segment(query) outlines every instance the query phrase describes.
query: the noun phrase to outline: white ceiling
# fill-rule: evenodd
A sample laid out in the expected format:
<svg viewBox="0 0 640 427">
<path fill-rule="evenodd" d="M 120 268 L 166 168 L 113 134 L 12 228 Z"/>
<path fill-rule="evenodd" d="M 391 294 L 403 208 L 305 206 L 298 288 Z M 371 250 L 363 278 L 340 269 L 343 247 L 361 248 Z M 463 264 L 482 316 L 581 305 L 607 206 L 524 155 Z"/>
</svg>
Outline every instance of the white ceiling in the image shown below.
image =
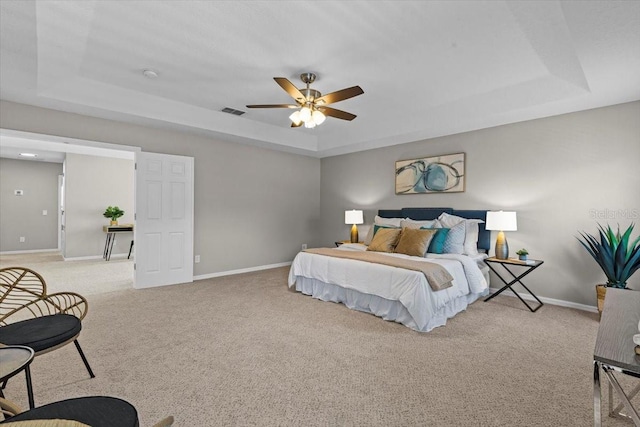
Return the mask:
<svg viewBox="0 0 640 427">
<path fill-rule="evenodd" d="M 640 99 L 640 1 L 162 1 L 5 1 L 0 2 L 0 99 L 135 123 L 193 131 L 221 138 L 322 157 L 384 146 L 631 101 Z M 316 129 L 291 128 L 286 109 L 248 110 L 246 104 L 291 103 L 291 99 L 271 78 L 286 77 L 301 88 L 300 72 L 315 71 L 319 77 L 312 87 L 324 94 L 355 85 L 363 87 L 364 95 L 332 105 L 359 116 L 351 122 L 330 118 Z M 248 112 L 240 117 L 220 112 L 225 106 Z M 160 76 L 152 81 L 141 74 L 146 67 L 155 70 Z"/>
</svg>

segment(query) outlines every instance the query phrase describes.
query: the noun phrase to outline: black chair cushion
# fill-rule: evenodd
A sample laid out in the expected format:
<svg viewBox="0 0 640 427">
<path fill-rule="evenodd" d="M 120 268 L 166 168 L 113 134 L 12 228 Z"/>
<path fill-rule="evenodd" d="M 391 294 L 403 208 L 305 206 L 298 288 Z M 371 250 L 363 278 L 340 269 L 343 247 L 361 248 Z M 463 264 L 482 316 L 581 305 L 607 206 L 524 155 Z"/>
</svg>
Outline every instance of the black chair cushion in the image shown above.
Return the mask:
<svg viewBox="0 0 640 427">
<path fill-rule="evenodd" d="M 132 405 L 125 401 L 117 398 L 101 396 L 93 396 L 70 399 L 52 403 L 32 409 L 16 415 L 0 423 L 29 420 L 62 419 L 77 421 L 95 427 L 138 427 L 139 423 L 136 409 Z"/>
<path fill-rule="evenodd" d="M 82 327 L 80 319 L 72 315 L 64 314 L 55 314 L 21 321 L 0 327 L 0 343 L 7 345 L 19 345 L 31 347 L 36 353 L 61 344 L 71 339 L 79 334 Z"/>
</svg>

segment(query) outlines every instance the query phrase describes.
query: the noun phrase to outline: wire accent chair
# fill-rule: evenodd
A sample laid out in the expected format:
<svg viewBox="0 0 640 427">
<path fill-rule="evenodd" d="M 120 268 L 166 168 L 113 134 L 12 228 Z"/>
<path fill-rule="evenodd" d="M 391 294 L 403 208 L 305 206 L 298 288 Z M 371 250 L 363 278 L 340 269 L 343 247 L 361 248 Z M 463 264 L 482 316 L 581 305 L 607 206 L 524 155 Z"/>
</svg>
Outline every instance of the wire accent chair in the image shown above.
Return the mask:
<svg viewBox="0 0 640 427">
<path fill-rule="evenodd" d="M 102 427 L 106 426 L 139 427 L 137 410 L 128 402 L 118 398 L 103 396 L 88 396 L 55 402 L 33 409 L 24 411 L 16 404 L 0 396 L 0 412 L 6 419 L 0 422 L 0 424 L 12 424 L 16 426 L 59 427 Z M 156 423 L 152 427 L 171 427 L 174 422 L 174 416 L 168 416 Z"/>
<path fill-rule="evenodd" d="M 88 308 L 87 300 L 82 296 L 73 292 L 61 292 L 48 295 L 46 289 L 46 282 L 42 276 L 33 270 L 22 267 L 9 267 L 0 269 L 0 345 L 23 345 L 33 348 L 36 356 L 52 351 L 73 341 L 91 378 L 95 376 L 77 340 L 81 329 L 81 322 L 87 314 Z"/>
</svg>

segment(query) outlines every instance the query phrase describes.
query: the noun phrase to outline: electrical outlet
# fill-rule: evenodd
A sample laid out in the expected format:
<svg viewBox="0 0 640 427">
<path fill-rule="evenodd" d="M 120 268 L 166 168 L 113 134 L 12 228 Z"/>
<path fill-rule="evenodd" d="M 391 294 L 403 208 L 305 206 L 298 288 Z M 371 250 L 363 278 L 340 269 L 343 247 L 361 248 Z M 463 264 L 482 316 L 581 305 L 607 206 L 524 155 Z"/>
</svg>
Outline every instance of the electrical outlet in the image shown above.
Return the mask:
<svg viewBox="0 0 640 427">
<path fill-rule="evenodd" d="M 20 236 L 19 238 L 19 242 L 22 243 L 24 243 L 26 240 L 24 236 Z"/>
<path fill-rule="evenodd" d="M 195 255 L 195 263 L 200 263 L 201 260 L 200 255 Z"/>
<path fill-rule="evenodd" d="M 48 215 L 48 211 L 47 210 L 43 210 L 42 213 L 43 216 L 47 216 Z"/>
<path fill-rule="evenodd" d="M 306 250 L 307 248 L 307 244 L 302 244 L 301 247 L 302 250 Z"/>
</svg>

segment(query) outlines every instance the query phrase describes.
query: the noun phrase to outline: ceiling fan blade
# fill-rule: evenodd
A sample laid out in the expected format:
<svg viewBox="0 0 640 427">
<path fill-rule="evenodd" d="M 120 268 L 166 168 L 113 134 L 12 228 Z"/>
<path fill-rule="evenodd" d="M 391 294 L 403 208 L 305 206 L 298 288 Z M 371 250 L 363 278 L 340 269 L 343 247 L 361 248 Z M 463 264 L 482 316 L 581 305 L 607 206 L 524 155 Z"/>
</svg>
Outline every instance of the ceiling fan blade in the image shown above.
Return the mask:
<svg viewBox="0 0 640 427">
<path fill-rule="evenodd" d="M 334 103 L 354 97 L 362 94 L 365 92 L 358 86 L 355 86 L 348 88 L 327 94 L 315 100 L 316 105 L 325 105 Z"/>
<path fill-rule="evenodd" d="M 317 108 L 320 111 L 327 116 L 329 116 L 340 119 L 350 121 L 356 118 L 357 116 L 353 114 L 340 110 L 329 107 L 322 106 Z"/>
<path fill-rule="evenodd" d="M 265 104 L 263 105 L 246 105 L 247 108 L 286 108 L 293 109 L 301 107 L 299 105 L 283 104 Z"/>
<path fill-rule="evenodd" d="M 282 77 L 274 77 L 274 80 L 292 97 L 296 100 L 303 103 L 306 99 L 300 90 L 287 79 Z"/>
</svg>

